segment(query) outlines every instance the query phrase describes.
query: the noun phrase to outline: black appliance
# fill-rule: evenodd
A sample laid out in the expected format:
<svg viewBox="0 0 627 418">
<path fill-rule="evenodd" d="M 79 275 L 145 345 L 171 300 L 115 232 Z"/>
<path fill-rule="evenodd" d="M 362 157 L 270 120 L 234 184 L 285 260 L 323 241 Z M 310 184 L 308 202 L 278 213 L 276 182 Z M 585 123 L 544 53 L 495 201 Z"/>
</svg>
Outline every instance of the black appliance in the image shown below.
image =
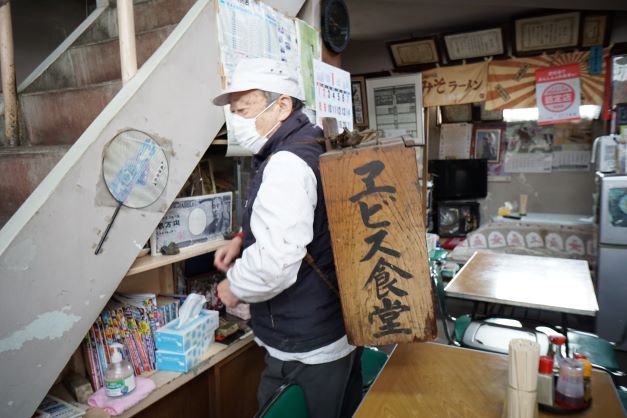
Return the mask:
<svg viewBox="0 0 627 418">
<path fill-rule="evenodd" d="M 487 195 L 487 160 L 483 159 L 459 159 L 455 160 L 433 160 L 429 161 L 429 172 L 433 174 L 434 184 L 434 196 L 436 201 L 485 198 Z"/>
</svg>

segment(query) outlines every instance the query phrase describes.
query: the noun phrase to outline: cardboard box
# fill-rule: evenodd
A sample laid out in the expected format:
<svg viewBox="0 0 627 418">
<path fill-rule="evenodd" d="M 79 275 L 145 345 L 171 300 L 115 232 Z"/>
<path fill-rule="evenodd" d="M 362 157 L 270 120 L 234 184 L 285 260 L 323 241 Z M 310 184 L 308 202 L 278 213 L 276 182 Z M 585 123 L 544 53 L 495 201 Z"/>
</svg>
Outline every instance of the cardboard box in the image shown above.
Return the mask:
<svg viewBox="0 0 627 418">
<path fill-rule="evenodd" d="M 213 335 L 219 324 L 218 315 L 217 311 L 202 310 L 198 317 L 178 329 L 179 319 L 170 322 L 156 331 L 156 349 L 162 351 L 185 354 L 191 349 L 195 347 L 201 347 L 203 352 L 208 344 L 207 341 L 213 341 Z"/>
</svg>

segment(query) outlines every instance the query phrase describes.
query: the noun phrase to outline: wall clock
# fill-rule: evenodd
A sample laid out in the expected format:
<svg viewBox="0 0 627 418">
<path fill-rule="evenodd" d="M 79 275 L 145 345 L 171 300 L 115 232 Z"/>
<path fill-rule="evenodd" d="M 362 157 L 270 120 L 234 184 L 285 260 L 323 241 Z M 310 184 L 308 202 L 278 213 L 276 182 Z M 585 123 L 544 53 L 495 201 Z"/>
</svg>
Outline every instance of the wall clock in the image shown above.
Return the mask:
<svg viewBox="0 0 627 418">
<path fill-rule="evenodd" d="M 322 38 L 326 46 L 334 53 L 340 53 L 345 49 L 348 44 L 350 36 L 350 24 L 348 10 L 344 0 L 325 0 L 323 6 L 321 16 L 321 26 Z"/>
</svg>

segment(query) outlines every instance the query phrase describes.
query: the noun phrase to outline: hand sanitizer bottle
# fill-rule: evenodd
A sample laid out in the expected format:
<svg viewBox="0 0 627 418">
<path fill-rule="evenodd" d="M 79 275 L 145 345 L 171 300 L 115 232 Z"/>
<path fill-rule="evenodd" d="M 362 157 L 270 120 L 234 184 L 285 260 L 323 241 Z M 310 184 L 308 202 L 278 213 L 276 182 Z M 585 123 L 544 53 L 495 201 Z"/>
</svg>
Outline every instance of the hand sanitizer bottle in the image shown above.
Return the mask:
<svg viewBox="0 0 627 418">
<path fill-rule="evenodd" d="M 114 350 L 111 356 L 111 361 L 106 370 L 104 378 L 105 382 L 105 392 L 108 397 L 119 397 L 125 395 L 135 389 L 135 375 L 132 367 L 128 361 L 122 359 L 121 350 L 124 347 L 118 343 L 114 343 L 110 345 Z"/>
</svg>

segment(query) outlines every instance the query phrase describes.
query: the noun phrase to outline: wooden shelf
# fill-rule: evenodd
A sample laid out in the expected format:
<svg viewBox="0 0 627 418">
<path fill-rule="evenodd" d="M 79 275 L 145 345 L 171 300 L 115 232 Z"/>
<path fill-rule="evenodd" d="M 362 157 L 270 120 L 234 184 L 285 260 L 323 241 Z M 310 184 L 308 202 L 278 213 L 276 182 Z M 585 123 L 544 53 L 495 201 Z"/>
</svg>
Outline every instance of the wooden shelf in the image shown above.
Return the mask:
<svg viewBox="0 0 627 418">
<path fill-rule="evenodd" d="M 129 418 L 135 415 L 196 377 L 201 373 L 207 370 L 244 347 L 253 342 L 254 337 L 251 331 L 230 345 L 218 343 L 211 344 L 206 351 L 201 362 L 187 373 L 160 371 L 155 372 L 148 377 L 155 382 L 157 387 L 149 396 L 120 416 L 123 418 Z"/>
<path fill-rule="evenodd" d="M 225 240 L 219 240 L 217 241 L 212 241 L 181 249 L 179 254 L 173 255 L 162 255 L 152 256 L 148 255 L 138 258 L 127 272 L 126 276 L 134 275 L 143 272 L 158 268 L 166 265 L 185 260 L 192 257 L 212 252 L 229 242 Z"/>
<path fill-rule="evenodd" d="M 229 345 L 218 343 L 211 344 L 204 353 L 202 361 L 187 373 L 182 373 L 167 371 L 157 371 L 150 374 L 141 375 L 154 381 L 157 388 L 144 399 L 118 417 L 125 418 L 129 418 L 134 416 L 174 391 L 223 360 L 242 349 L 253 342 L 254 338 L 252 331 L 250 331 Z M 62 384 L 58 384 L 49 392 L 69 402 L 74 401 Z M 97 408 L 89 408 L 84 418 L 94 418 L 111 417 L 104 410 Z"/>
</svg>

